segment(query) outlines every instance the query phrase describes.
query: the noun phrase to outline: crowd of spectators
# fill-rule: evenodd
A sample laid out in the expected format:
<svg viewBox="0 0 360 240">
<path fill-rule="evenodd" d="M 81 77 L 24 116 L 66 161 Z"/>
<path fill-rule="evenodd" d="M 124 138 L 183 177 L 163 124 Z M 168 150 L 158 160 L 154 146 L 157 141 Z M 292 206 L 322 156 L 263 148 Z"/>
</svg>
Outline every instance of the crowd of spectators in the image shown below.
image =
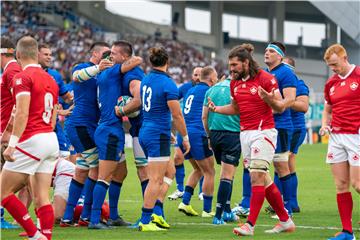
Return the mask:
<svg viewBox="0 0 360 240">
<path fill-rule="evenodd" d="M 2 35 L 11 37 L 14 41 L 24 34 L 31 34 L 41 43 L 48 43 L 52 48 L 54 58 L 53 67 L 60 71 L 66 81 L 70 81 L 70 74 L 71 68 L 75 63 L 83 61 L 87 59 L 88 49 L 94 41 L 99 41 L 104 40 L 104 33 L 93 30 L 95 29 L 87 24 L 72 24 L 76 27 L 65 28 L 53 25 L 49 25 L 47 22 L 36 9 L 45 9 L 40 6 L 34 7 L 31 2 L 9 2 L 1 1 L 1 13 Z M 134 47 L 135 54 L 144 58 L 143 68 L 146 73 L 150 68 L 150 64 L 148 60 L 148 49 L 153 46 L 160 44 L 166 48 L 170 56 L 170 63 L 169 72 L 171 76 L 177 84 L 181 84 L 191 79 L 191 74 L 193 67 L 200 66 L 213 65 L 220 75 L 224 73 L 225 65 L 220 61 L 205 57 L 199 50 L 189 44 L 171 39 L 157 38 L 153 36 L 120 34 L 119 38 L 126 40 L 132 43 Z M 62 16 L 67 16 L 70 10 L 65 2 L 57 2 L 54 6 L 53 12 Z"/>
</svg>

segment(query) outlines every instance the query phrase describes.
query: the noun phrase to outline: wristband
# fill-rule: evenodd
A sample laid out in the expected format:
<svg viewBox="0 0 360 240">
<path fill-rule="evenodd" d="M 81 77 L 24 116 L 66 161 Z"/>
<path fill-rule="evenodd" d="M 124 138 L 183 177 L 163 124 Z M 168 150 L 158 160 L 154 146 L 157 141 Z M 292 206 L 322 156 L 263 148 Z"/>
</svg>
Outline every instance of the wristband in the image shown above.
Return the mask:
<svg viewBox="0 0 360 240">
<path fill-rule="evenodd" d="M 189 143 L 189 137 L 190 136 L 186 135 L 182 137 L 183 139 L 183 141 L 188 141 Z"/>
<path fill-rule="evenodd" d="M 19 140 L 19 137 L 15 136 L 16 135 L 11 135 L 10 137 L 8 146 L 14 148 L 15 148 Z"/>
<path fill-rule="evenodd" d="M 126 115 L 123 109 L 123 106 L 121 106 L 120 108 L 119 106 L 119 111 L 122 116 L 126 116 Z"/>
</svg>

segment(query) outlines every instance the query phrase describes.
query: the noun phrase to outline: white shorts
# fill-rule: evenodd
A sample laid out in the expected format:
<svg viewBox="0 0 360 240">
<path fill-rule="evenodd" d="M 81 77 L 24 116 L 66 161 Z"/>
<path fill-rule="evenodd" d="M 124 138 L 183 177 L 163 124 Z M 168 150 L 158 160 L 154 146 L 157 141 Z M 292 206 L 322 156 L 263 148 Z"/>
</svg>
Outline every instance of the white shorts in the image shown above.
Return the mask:
<svg viewBox="0 0 360 240">
<path fill-rule="evenodd" d="M 48 133 L 43 133 L 37 134 L 28 139 L 21 143 L 17 144 L 14 154 L 15 162 L 9 162 L 7 161 L 4 165 L 4 169 L 11 171 L 33 175 L 36 173 L 47 173 L 52 174 L 54 170 L 56 163 L 57 158 L 59 155 L 59 150 L 58 141 L 55 132 Z"/>
<path fill-rule="evenodd" d="M 360 134 L 331 134 L 329 140 L 328 146 L 328 150 L 326 162 L 331 164 L 343 162 L 348 161 L 351 166 L 360 166 Z"/>
<path fill-rule="evenodd" d="M 270 163 L 273 161 L 275 151 L 275 147 L 277 142 L 277 131 L 274 127 L 273 129 L 259 130 L 245 130 L 240 133 L 240 139 L 242 151 L 244 162 L 248 167 L 252 159 L 260 160 L 264 160 Z"/>
<path fill-rule="evenodd" d="M 68 197 L 69 189 L 71 181 L 75 173 L 75 165 L 71 162 L 67 160 L 60 158 L 59 159 L 56 165 L 55 172 L 55 176 L 53 182 L 54 192 L 54 196 L 59 196 L 63 198 L 63 199 L 67 201 Z"/>
</svg>

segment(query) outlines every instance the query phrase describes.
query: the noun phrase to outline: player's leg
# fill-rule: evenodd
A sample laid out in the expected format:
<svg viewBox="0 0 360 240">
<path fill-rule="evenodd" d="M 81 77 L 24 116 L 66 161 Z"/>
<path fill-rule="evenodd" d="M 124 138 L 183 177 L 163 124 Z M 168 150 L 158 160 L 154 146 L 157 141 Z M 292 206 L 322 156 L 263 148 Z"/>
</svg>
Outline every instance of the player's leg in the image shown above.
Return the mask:
<svg viewBox="0 0 360 240">
<path fill-rule="evenodd" d="M 190 158 L 189 161 L 191 164 L 193 168 L 193 170 L 188 177 L 184 191 L 184 194 L 181 202 L 178 207 L 178 210 L 185 213 L 186 215 L 191 216 L 197 216 L 198 214 L 191 206 L 190 204 L 191 198 L 194 192 L 194 188 L 195 188 L 200 178 L 203 176 L 201 170 L 198 165 L 194 159 Z"/>
<path fill-rule="evenodd" d="M 184 150 L 182 147 L 182 138 L 180 134 L 177 134 L 177 142 L 176 142 L 174 150 L 175 150 L 174 155 L 174 162 L 176 171 L 175 176 L 176 181 L 177 185 L 177 189 L 171 194 L 168 197 L 169 200 L 175 200 L 179 198 L 182 198 L 184 193 L 184 186 L 185 172 L 184 161 L 185 157 L 183 154 Z"/>
<path fill-rule="evenodd" d="M 27 209 L 20 200 L 16 197 L 14 193 L 19 187 L 23 185 L 23 182 L 26 182 L 28 178 L 28 174 L 18 173 L 13 171 L 9 171 L 3 168 L 1 175 L 1 204 L 8 212 L 17 222 L 19 224 L 23 227 L 27 234 L 27 235 L 32 237 L 36 235 L 38 232 L 37 228 L 31 219 L 27 210 Z M 7 181 L 7 179 L 11 179 L 11 181 Z"/>
<path fill-rule="evenodd" d="M 204 196 L 203 194 L 204 199 L 203 208 L 203 212 L 202 216 L 205 217 L 213 217 L 212 208 L 212 203 L 214 188 L 214 180 L 215 174 L 214 161 L 213 157 L 208 157 L 203 160 L 197 161 L 197 163 L 199 166 L 204 177 L 203 190 Z"/>
<path fill-rule="evenodd" d="M 88 227 L 90 229 L 106 229 L 109 227 L 107 225 L 100 223 L 101 211 L 102 206 L 104 202 L 109 185 L 116 168 L 121 158 L 122 153 L 124 149 L 124 144 L 125 138 L 121 122 L 114 124 L 110 126 L 101 125 L 97 127 L 95 134 L 95 141 L 98 149 L 99 163 L 99 169 L 98 178 L 93 191 L 93 201 L 91 211 L 90 223 Z"/>
<path fill-rule="evenodd" d="M 66 207 L 66 202 L 68 198 L 70 184 L 72 179 L 70 176 L 66 176 L 62 175 L 57 177 L 54 180 L 54 193 L 53 204 L 52 204 L 54 209 L 55 221 L 56 223 L 59 222 L 64 214 Z"/>
<path fill-rule="evenodd" d="M 147 168 L 148 161 L 146 156 L 139 142 L 139 138 L 137 137 L 133 137 L 133 151 L 135 163 L 137 170 L 137 175 L 139 179 L 141 185 L 142 195 L 144 198 L 144 193 L 146 188 L 149 181 L 148 177 Z"/>
<path fill-rule="evenodd" d="M 127 226 L 131 225 L 131 224 L 123 220 L 120 216 L 118 212 L 118 203 L 122 186 L 128 172 L 127 169 L 125 157 L 125 156 L 124 152 L 123 155 L 118 164 L 112 177 L 112 179 L 109 188 L 109 200 L 110 214 L 109 219 L 107 223 L 110 226 Z"/>
<path fill-rule="evenodd" d="M 278 129 L 278 134 L 277 145 L 275 150 L 274 163 L 275 170 L 279 177 L 281 185 L 283 192 L 283 197 L 285 206 L 287 210 L 290 215 L 292 214 L 291 201 L 291 194 L 292 192 L 291 177 L 288 163 L 289 157 L 290 144 L 292 133 L 293 132 L 286 129 Z"/>
</svg>

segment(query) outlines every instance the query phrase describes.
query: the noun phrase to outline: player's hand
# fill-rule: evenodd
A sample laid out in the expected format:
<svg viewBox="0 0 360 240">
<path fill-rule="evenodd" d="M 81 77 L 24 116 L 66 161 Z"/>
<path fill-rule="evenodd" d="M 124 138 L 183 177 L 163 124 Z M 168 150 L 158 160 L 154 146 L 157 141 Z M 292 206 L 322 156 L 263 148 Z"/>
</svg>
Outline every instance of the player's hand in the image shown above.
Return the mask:
<svg viewBox="0 0 360 240">
<path fill-rule="evenodd" d="M 172 144 L 176 144 L 177 140 L 176 142 L 176 137 L 175 136 L 171 131 L 171 135 L 170 142 Z"/>
<path fill-rule="evenodd" d="M 209 136 L 208 138 L 208 145 L 210 150 L 212 151 L 211 142 Z"/>
<path fill-rule="evenodd" d="M 115 114 L 120 118 L 122 118 L 123 116 L 127 116 L 126 115 L 123 110 L 121 111 L 119 106 L 115 106 L 114 109 L 115 107 Z"/>
<path fill-rule="evenodd" d="M 102 71 L 108 68 L 113 66 L 114 64 L 114 63 L 107 59 L 102 59 L 99 64 L 99 70 Z"/>
<path fill-rule="evenodd" d="M 331 127 L 329 126 L 322 126 L 319 131 L 320 136 L 322 136 L 330 134 L 331 130 Z"/>
<path fill-rule="evenodd" d="M 208 104 L 207 104 L 210 111 L 215 112 L 216 112 L 216 107 L 214 103 L 212 101 L 210 97 L 208 97 Z"/>
<path fill-rule="evenodd" d="M 183 147 L 185 151 L 183 154 L 184 156 L 190 152 L 190 147 L 191 149 L 190 143 L 188 137 L 186 140 L 183 136 L 183 142 L 182 140 Z"/>
<path fill-rule="evenodd" d="M 3 156 L 6 161 L 13 162 L 15 161 L 15 157 L 14 159 L 13 154 L 15 150 L 15 148 L 13 147 L 8 146 L 3 153 Z"/>
<path fill-rule="evenodd" d="M 8 143 L 11 135 L 11 132 L 10 131 L 6 131 L 0 135 L 0 143 L 3 144 Z"/>
<path fill-rule="evenodd" d="M 275 89 L 274 89 L 270 92 L 268 92 L 260 86 L 258 88 L 258 94 L 262 100 L 263 99 L 264 101 L 269 100 L 267 101 L 271 100 L 270 101 L 274 99 L 275 97 Z"/>
</svg>

